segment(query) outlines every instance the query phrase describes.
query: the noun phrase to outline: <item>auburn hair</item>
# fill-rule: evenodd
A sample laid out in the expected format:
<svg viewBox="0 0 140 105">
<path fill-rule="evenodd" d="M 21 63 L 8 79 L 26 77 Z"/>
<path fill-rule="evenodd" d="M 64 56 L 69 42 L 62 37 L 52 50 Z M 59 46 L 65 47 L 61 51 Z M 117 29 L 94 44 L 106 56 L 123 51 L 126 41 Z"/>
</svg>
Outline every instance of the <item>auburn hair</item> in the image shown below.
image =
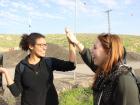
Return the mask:
<svg viewBox="0 0 140 105">
<path fill-rule="evenodd" d="M 123 63 L 124 51 L 123 43 L 121 39 L 118 35 L 112 34 L 107 34 L 101 33 L 103 34 L 98 35 L 97 39 L 100 41 L 102 46 L 105 51 L 105 52 L 107 55 L 106 63 L 105 61 L 101 68 L 97 68 L 96 76 L 95 77 L 95 81 L 96 79 L 99 74 L 99 72 L 101 72 L 105 74 L 107 76 L 112 70 L 114 65 L 115 66 L 119 61 L 119 63 Z"/>
</svg>

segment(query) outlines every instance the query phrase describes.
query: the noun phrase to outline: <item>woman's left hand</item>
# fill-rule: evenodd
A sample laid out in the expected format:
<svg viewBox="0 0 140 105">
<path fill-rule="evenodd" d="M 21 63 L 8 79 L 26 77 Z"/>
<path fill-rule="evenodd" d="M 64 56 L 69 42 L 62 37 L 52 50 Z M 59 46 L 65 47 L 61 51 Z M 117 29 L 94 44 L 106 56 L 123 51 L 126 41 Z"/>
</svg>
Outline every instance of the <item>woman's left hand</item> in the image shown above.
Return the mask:
<svg viewBox="0 0 140 105">
<path fill-rule="evenodd" d="M 6 68 L 0 67 L 0 73 L 4 73 L 8 70 Z"/>
</svg>

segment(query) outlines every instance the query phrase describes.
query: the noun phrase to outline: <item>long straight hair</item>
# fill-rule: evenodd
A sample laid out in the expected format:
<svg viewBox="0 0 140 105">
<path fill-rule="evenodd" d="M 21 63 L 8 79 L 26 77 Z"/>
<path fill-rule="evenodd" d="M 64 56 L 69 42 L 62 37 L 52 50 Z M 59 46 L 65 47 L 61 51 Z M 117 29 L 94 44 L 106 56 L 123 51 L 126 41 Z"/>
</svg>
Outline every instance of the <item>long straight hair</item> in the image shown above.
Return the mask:
<svg viewBox="0 0 140 105">
<path fill-rule="evenodd" d="M 119 63 L 123 63 L 124 49 L 123 44 L 121 39 L 118 35 L 112 34 L 101 34 L 97 37 L 101 43 L 104 50 L 107 55 L 106 63 L 105 61 L 104 64 L 101 66 L 103 67 L 97 68 L 96 76 L 95 77 L 95 81 L 100 72 L 104 73 L 106 77 L 107 75 L 108 77 L 108 75 L 112 70 L 114 65 L 115 66 L 119 61 Z"/>
</svg>

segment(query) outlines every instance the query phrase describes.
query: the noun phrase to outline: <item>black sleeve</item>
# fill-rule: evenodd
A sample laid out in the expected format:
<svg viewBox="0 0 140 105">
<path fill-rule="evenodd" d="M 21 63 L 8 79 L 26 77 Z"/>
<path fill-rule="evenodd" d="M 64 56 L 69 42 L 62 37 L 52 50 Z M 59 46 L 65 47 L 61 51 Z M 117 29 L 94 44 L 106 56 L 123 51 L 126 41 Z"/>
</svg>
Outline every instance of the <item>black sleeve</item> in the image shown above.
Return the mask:
<svg viewBox="0 0 140 105">
<path fill-rule="evenodd" d="M 84 49 L 80 54 L 84 62 L 91 68 L 93 72 L 96 72 L 97 67 L 94 63 L 92 57 L 90 50 L 86 48 L 84 48 Z"/>
<path fill-rule="evenodd" d="M 51 58 L 52 64 L 52 69 L 58 71 L 71 71 L 75 69 L 76 67 L 74 62 L 66 61 L 55 58 Z"/>
<path fill-rule="evenodd" d="M 21 73 L 19 67 L 19 63 L 16 67 L 15 72 L 14 83 L 10 85 L 8 85 L 8 87 L 13 95 L 16 97 L 19 96 L 23 89 L 21 83 Z"/>
</svg>

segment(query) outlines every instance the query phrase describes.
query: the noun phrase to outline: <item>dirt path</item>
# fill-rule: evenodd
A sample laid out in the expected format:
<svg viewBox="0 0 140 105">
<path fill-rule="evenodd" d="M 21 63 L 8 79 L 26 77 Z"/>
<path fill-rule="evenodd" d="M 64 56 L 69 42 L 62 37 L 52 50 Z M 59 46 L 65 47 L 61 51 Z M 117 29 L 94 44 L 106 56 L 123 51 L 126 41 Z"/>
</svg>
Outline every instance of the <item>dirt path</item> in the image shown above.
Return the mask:
<svg viewBox="0 0 140 105">
<path fill-rule="evenodd" d="M 55 79 L 64 78 L 74 78 L 75 75 L 75 78 L 77 74 L 90 75 L 94 75 L 94 74 L 87 65 L 83 64 L 77 64 L 77 69 L 76 67 L 75 71 L 68 72 L 64 72 L 54 71 L 54 77 Z M 128 62 L 128 66 L 129 64 L 136 72 L 136 74 L 137 72 L 139 76 L 140 74 L 140 62 L 136 62 L 132 61 L 134 62 Z M 14 77 L 14 69 L 16 68 L 9 68 L 10 73 L 12 77 L 13 79 Z M 4 81 L 4 85 L 5 83 L 5 78 L 3 79 Z"/>
</svg>

